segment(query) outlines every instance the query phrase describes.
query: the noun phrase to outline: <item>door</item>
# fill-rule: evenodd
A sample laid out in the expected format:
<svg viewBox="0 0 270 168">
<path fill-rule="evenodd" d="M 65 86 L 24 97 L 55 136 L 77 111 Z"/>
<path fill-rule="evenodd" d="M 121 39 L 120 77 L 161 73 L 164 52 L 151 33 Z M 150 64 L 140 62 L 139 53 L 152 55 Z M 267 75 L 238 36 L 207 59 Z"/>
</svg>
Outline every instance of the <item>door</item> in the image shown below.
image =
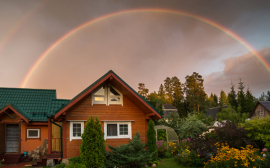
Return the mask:
<svg viewBox="0 0 270 168">
<path fill-rule="evenodd" d="M 59 152 L 60 150 L 60 127 L 56 126 L 57 125 L 52 124 L 52 151 L 56 151 Z M 62 122 L 57 122 L 55 123 L 59 125 L 62 126 Z"/>
<path fill-rule="evenodd" d="M 15 153 L 19 152 L 19 125 L 17 124 L 7 124 L 6 127 L 6 153 Z"/>
<path fill-rule="evenodd" d="M 1 123 L 0 124 L 0 155 L 4 153 L 5 153 L 6 149 L 5 151 L 5 124 Z"/>
</svg>

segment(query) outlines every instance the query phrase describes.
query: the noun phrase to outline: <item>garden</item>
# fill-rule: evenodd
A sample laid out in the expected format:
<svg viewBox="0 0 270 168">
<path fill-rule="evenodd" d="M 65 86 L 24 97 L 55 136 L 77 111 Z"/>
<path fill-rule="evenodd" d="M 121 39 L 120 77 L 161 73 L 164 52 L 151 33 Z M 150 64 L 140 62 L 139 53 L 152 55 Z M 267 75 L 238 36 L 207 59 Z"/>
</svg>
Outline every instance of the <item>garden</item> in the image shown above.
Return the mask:
<svg viewBox="0 0 270 168">
<path fill-rule="evenodd" d="M 136 133 L 133 139 L 127 144 L 121 145 L 117 147 L 108 146 L 111 151 L 105 151 L 105 142 L 99 119 L 92 117 L 88 120 L 82 139 L 81 149 L 80 150 L 82 156 L 71 158 L 69 165 L 59 164 L 55 168 L 62 168 L 66 167 L 70 168 L 81 167 L 116 168 L 130 168 L 153 167 L 167 168 L 168 167 L 192 167 L 211 168 L 246 167 L 251 168 L 258 167 L 265 168 L 270 166 L 270 153 L 268 152 L 270 148 L 270 117 L 268 116 L 259 119 L 255 118 L 251 120 L 244 120 L 240 119 L 235 121 L 228 121 L 221 126 L 213 128 L 206 125 L 212 125 L 214 120 L 206 118 L 202 113 L 194 113 L 183 119 L 173 116 L 166 120 L 153 121 L 149 121 L 146 144 L 141 142 L 139 132 Z M 155 125 L 165 125 L 173 128 L 179 138 L 178 143 L 168 142 L 166 131 L 159 129 L 156 137 Z"/>
</svg>

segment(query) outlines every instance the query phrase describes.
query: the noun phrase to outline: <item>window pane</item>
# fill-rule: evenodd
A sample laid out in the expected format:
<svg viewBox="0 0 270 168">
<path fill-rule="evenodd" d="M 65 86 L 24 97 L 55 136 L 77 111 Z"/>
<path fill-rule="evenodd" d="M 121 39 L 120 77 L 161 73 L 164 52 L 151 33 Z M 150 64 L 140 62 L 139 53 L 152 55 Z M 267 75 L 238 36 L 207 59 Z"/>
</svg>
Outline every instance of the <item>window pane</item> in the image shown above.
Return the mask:
<svg viewBox="0 0 270 168">
<path fill-rule="evenodd" d="M 38 130 L 28 130 L 28 136 L 31 137 L 38 137 Z"/>
<path fill-rule="evenodd" d="M 117 136 L 117 124 L 107 124 L 107 136 Z"/>
<path fill-rule="evenodd" d="M 95 101 L 101 101 L 101 102 L 105 101 L 104 97 L 95 97 Z"/>
<path fill-rule="evenodd" d="M 115 96 L 120 96 L 120 94 L 111 87 L 110 88 L 110 95 Z"/>
<path fill-rule="evenodd" d="M 80 137 L 81 135 L 81 124 L 79 123 L 74 123 L 73 126 L 73 136 L 76 137 Z"/>
<path fill-rule="evenodd" d="M 104 86 L 100 88 L 94 95 L 105 95 L 105 86 Z"/>
<path fill-rule="evenodd" d="M 128 135 L 128 125 L 126 124 L 121 124 L 119 125 L 120 129 L 120 135 Z"/>
<path fill-rule="evenodd" d="M 111 101 L 120 101 L 120 97 L 111 97 Z"/>
</svg>

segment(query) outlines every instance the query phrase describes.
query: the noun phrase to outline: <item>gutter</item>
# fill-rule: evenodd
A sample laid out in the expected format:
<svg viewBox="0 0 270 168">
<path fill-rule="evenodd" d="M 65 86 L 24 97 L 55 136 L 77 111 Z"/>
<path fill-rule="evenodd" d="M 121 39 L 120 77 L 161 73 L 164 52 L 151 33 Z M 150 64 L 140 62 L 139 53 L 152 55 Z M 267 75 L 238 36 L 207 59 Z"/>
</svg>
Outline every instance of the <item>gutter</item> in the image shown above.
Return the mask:
<svg viewBox="0 0 270 168">
<path fill-rule="evenodd" d="M 62 139 L 63 139 L 62 134 L 62 126 L 61 126 L 57 124 L 51 120 L 54 116 L 52 115 L 50 116 L 46 116 L 49 118 L 50 122 L 59 127 L 60 127 L 60 138 L 61 152 L 61 161 L 63 158 L 63 148 L 62 150 L 63 146 Z"/>
</svg>

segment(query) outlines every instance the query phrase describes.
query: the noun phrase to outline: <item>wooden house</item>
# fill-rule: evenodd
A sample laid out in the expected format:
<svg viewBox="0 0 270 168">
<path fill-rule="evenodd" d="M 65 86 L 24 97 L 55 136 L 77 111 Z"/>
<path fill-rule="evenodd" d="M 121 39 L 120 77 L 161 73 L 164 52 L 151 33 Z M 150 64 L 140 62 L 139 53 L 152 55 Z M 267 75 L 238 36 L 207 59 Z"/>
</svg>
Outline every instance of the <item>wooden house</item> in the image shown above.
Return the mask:
<svg viewBox="0 0 270 168">
<path fill-rule="evenodd" d="M 256 116 L 258 116 L 258 118 L 261 118 L 267 116 L 265 115 L 270 115 L 270 101 L 258 101 L 256 104 L 249 117 L 252 118 Z"/>
<path fill-rule="evenodd" d="M 109 71 L 95 82 L 81 92 L 71 100 L 56 99 L 56 90 L 24 89 L 1 88 L 0 91 L 13 90 L 17 92 L 13 94 L 7 93 L 5 97 L 11 96 L 10 100 L 0 96 L 0 131 L 1 135 L 0 142 L 4 142 L 0 148 L 0 154 L 18 153 L 22 154 L 23 150 L 30 152 L 32 157 L 31 150 L 38 151 L 44 151 L 42 156 L 46 154 L 46 159 L 55 159 L 61 157 L 61 152 L 64 159 L 80 155 L 81 134 L 83 134 L 86 121 L 91 115 L 99 117 L 104 135 L 106 145 L 115 146 L 126 143 L 134 136 L 137 131 L 140 133 L 142 142 L 146 142 L 146 132 L 148 128 L 148 123 L 149 119 L 160 119 L 161 115 L 143 98 L 113 71 Z M 16 137 L 14 141 L 15 146 L 12 147 L 12 151 L 9 150 L 9 142 L 7 142 L 10 132 L 14 132 L 16 129 Z M 62 138 L 62 147 L 61 144 L 61 136 Z M 62 135 L 59 131 L 62 130 Z"/>
</svg>

